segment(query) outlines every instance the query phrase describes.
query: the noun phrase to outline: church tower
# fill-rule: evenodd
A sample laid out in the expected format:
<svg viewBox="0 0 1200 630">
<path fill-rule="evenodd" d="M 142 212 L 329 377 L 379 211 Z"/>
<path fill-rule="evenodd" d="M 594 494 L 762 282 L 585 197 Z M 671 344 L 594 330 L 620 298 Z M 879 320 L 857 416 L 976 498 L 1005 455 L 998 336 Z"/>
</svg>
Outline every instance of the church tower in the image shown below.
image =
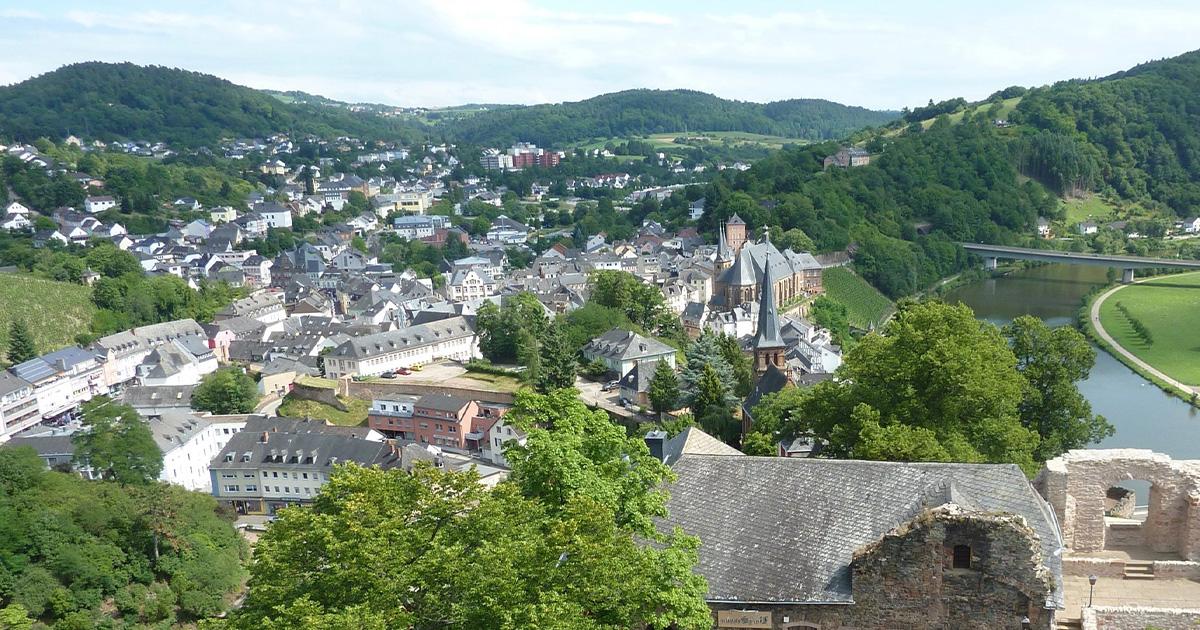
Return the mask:
<svg viewBox="0 0 1200 630">
<path fill-rule="evenodd" d="M 782 338 L 777 308 L 774 297 L 774 277 L 772 270 L 770 253 L 768 253 L 765 262 L 760 297 L 757 328 L 754 340 L 754 349 L 755 371 L 760 376 L 772 366 L 780 370 L 785 370 L 785 354 L 786 346 Z"/>
<path fill-rule="evenodd" d="M 736 213 L 725 223 L 725 238 L 728 246 L 731 251 L 735 255 L 740 252 L 747 239 L 747 227 L 745 222 Z"/>
<path fill-rule="evenodd" d="M 715 263 L 715 269 L 718 275 L 732 265 L 734 257 L 731 249 L 729 248 L 726 237 L 726 224 L 722 223 L 718 229 L 718 240 L 717 253 Z"/>
</svg>

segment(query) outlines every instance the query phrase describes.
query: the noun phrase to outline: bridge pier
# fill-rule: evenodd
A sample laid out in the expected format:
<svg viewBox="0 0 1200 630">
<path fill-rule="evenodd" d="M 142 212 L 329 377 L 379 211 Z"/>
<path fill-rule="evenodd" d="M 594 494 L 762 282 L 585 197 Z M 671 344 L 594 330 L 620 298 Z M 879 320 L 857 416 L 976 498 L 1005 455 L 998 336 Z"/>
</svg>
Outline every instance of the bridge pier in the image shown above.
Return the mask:
<svg viewBox="0 0 1200 630">
<path fill-rule="evenodd" d="M 993 271 L 998 268 L 998 258 L 994 257 L 985 257 L 984 260 L 986 270 Z"/>
<path fill-rule="evenodd" d="M 1135 278 L 1135 270 L 1132 268 L 1124 268 L 1122 276 L 1122 284 L 1128 284 L 1133 283 Z"/>
</svg>

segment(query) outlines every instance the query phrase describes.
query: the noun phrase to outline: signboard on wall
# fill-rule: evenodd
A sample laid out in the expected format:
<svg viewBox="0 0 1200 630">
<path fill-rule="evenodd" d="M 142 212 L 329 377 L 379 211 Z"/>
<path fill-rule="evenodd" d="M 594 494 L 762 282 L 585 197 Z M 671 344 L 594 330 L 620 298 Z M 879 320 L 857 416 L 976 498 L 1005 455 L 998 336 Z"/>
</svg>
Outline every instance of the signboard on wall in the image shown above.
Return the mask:
<svg viewBox="0 0 1200 630">
<path fill-rule="evenodd" d="M 773 626 L 771 612 L 744 610 L 720 610 L 717 614 L 717 628 L 762 629 L 769 629 Z"/>
</svg>

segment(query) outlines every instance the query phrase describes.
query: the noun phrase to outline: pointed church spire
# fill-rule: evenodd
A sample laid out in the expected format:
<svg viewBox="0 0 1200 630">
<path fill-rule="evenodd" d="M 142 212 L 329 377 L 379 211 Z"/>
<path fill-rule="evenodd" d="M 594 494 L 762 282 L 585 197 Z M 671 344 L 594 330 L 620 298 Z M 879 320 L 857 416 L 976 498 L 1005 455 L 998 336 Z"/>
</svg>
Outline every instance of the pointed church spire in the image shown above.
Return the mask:
<svg viewBox="0 0 1200 630">
<path fill-rule="evenodd" d="M 757 329 L 754 344 L 755 351 L 770 349 L 783 348 L 785 345 L 782 338 L 777 310 L 774 297 L 774 278 L 770 254 L 768 251 L 764 264 L 764 270 L 760 298 Z"/>
<path fill-rule="evenodd" d="M 717 251 L 717 259 L 728 261 L 732 260 L 732 253 L 728 245 L 725 234 L 726 228 L 726 223 L 720 223 L 718 230 L 718 235 L 719 237 Z"/>
</svg>

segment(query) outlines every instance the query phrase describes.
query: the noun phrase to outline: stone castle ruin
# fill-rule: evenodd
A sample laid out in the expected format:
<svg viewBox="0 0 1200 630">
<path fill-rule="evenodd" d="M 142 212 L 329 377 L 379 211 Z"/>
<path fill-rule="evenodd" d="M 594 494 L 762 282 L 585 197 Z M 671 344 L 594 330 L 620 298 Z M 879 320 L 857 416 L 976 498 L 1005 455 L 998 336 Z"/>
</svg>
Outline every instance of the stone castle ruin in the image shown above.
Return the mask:
<svg viewBox="0 0 1200 630">
<path fill-rule="evenodd" d="M 1052 507 L 1059 522 L 1064 544 L 1069 552 L 1080 554 L 1120 549 L 1149 551 L 1158 554 L 1174 554 L 1182 561 L 1200 562 L 1200 460 L 1174 461 L 1168 456 L 1143 449 L 1113 449 L 1109 450 L 1074 450 L 1048 462 L 1035 481 L 1035 486 Z M 1144 514 L 1139 514 L 1132 505 L 1131 494 L 1116 485 L 1132 481 L 1149 484 L 1148 500 Z"/>
</svg>

